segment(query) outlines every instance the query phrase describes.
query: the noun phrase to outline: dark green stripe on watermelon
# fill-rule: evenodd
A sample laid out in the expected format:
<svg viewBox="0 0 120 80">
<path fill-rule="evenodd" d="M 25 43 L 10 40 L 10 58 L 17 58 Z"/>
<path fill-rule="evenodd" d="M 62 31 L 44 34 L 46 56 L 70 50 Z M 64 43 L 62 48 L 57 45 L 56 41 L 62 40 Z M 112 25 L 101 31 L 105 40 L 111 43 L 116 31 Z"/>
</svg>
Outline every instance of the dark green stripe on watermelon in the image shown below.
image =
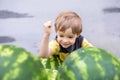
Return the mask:
<svg viewBox="0 0 120 80">
<path fill-rule="evenodd" d="M 48 76 L 48 80 L 55 80 L 57 73 L 58 68 L 60 67 L 62 63 L 58 56 L 54 55 L 51 56 L 47 58 L 40 58 L 42 63 L 44 66 L 44 67 L 46 70 Z"/>
<path fill-rule="evenodd" d="M 57 70 L 62 63 L 62 62 L 59 58 L 58 56 L 54 55 L 51 56 L 47 58 L 41 58 L 42 63 L 46 69 L 50 69 Z"/>
<path fill-rule="evenodd" d="M 118 59 L 113 54 L 102 49 L 94 48 L 83 48 L 79 49 L 71 53 L 59 69 L 58 71 L 57 80 L 120 80 L 120 63 Z"/>
<path fill-rule="evenodd" d="M 8 45 L 0 45 L 0 80 L 47 80 L 47 76 L 44 68 L 39 58 L 35 56 L 29 52 L 22 48 L 16 46 Z"/>
</svg>

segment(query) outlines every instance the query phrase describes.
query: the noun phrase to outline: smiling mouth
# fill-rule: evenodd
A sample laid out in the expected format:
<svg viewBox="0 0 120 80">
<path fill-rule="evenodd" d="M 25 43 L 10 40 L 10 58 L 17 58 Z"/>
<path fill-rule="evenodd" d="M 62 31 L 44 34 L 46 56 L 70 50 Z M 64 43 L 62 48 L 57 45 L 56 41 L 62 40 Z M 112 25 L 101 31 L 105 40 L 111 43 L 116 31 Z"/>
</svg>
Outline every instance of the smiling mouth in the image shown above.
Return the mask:
<svg viewBox="0 0 120 80">
<path fill-rule="evenodd" d="M 63 46 L 68 46 L 70 44 L 64 44 L 62 43 Z"/>
</svg>

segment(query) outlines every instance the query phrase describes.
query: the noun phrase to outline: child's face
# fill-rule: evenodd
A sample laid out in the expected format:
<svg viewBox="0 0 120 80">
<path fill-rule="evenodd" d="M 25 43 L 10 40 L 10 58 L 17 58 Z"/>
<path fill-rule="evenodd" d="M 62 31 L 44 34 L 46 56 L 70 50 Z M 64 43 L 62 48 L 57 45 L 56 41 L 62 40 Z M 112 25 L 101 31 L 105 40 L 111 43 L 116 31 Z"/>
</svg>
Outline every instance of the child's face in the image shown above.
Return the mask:
<svg viewBox="0 0 120 80">
<path fill-rule="evenodd" d="M 58 31 L 57 32 L 57 40 L 60 45 L 64 48 L 67 48 L 75 43 L 75 41 L 78 36 L 77 34 L 73 34 L 72 30 L 73 29 L 69 28 L 64 31 L 66 32 Z"/>
</svg>

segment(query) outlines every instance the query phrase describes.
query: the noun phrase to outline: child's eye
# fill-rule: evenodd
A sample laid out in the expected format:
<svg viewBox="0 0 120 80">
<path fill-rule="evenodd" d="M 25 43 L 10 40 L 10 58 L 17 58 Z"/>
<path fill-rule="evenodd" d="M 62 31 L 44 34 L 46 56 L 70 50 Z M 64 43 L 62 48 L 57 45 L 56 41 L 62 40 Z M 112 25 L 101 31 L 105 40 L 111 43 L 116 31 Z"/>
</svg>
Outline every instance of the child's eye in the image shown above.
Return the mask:
<svg viewBox="0 0 120 80">
<path fill-rule="evenodd" d="M 61 37 L 65 37 L 63 35 L 59 35 Z"/>
<path fill-rule="evenodd" d="M 69 36 L 69 38 L 73 38 L 73 36 Z"/>
</svg>

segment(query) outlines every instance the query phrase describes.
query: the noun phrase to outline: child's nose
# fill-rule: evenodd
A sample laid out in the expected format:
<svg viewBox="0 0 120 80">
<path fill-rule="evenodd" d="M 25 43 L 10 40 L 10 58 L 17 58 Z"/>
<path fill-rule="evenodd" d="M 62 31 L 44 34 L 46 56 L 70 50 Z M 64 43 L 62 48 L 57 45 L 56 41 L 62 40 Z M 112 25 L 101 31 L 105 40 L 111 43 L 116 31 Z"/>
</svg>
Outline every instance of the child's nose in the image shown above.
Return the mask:
<svg viewBox="0 0 120 80">
<path fill-rule="evenodd" d="M 66 38 L 63 39 L 64 42 L 68 42 L 68 39 Z"/>
</svg>

